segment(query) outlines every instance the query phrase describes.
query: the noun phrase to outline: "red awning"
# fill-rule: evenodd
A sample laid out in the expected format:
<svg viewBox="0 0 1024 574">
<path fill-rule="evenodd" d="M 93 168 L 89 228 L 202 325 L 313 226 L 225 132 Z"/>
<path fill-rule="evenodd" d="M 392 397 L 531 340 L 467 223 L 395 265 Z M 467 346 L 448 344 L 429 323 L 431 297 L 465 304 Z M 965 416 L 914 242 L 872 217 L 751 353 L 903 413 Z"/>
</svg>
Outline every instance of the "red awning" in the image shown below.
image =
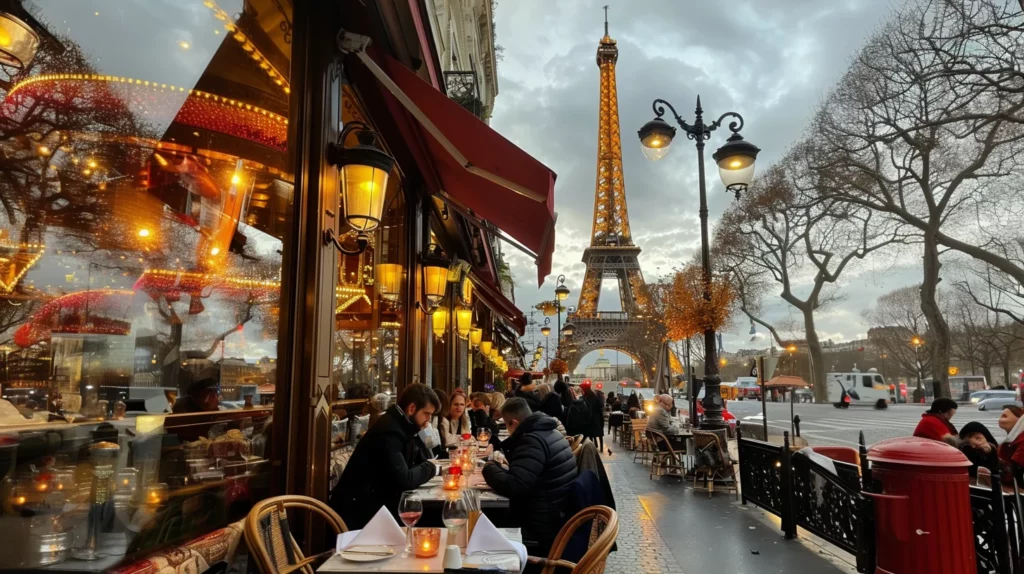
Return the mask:
<svg viewBox="0 0 1024 574">
<path fill-rule="evenodd" d="M 480 217 L 499 228 L 536 255 L 539 284 L 550 272 L 554 242 L 554 185 L 556 173 L 506 139 L 465 109 L 429 84 L 396 60 L 376 52 L 372 59 L 365 52 L 357 54 L 389 94 L 417 120 L 433 161 L 422 169 L 434 169 L 445 193 Z"/>
<path fill-rule="evenodd" d="M 476 296 L 491 310 L 504 318 L 515 329 L 519 336 L 525 335 L 526 319 L 522 312 L 495 287 L 489 283 L 481 279 L 473 273 L 469 273 L 470 278 L 476 290 Z"/>
</svg>

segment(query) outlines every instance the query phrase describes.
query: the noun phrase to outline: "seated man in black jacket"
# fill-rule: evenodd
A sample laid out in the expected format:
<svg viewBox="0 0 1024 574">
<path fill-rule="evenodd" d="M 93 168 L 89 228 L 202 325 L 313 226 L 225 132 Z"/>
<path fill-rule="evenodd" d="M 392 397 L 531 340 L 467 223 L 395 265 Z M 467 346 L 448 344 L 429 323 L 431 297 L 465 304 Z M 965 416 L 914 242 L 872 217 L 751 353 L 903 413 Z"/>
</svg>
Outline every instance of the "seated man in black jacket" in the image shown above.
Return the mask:
<svg viewBox="0 0 1024 574">
<path fill-rule="evenodd" d="M 413 383 L 404 389 L 396 404 L 388 409 L 368 430 L 358 443 L 335 488 L 331 493 L 330 506 L 342 517 L 349 529 L 362 529 L 383 504 L 397 517 L 397 508 L 402 492 L 418 488 L 440 472 L 440 467 L 430 460 L 422 461 L 422 443 L 416 439 L 419 432 L 429 426 L 433 414 L 440 409 L 440 402 L 433 390 L 423 384 Z"/>
<path fill-rule="evenodd" d="M 557 421 L 543 413 L 532 413 L 525 400 L 513 397 L 505 402 L 501 410 L 503 418 L 511 434 L 505 444 L 508 454 L 508 469 L 493 462 L 487 464 L 482 471 L 485 481 L 498 494 L 509 498 L 511 514 L 522 529 L 523 542 L 527 547 L 531 556 L 546 557 L 560 529 L 568 520 L 565 509 L 568 492 L 577 475 L 576 460 L 566 439 L 557 429 Z"/>
</svg>

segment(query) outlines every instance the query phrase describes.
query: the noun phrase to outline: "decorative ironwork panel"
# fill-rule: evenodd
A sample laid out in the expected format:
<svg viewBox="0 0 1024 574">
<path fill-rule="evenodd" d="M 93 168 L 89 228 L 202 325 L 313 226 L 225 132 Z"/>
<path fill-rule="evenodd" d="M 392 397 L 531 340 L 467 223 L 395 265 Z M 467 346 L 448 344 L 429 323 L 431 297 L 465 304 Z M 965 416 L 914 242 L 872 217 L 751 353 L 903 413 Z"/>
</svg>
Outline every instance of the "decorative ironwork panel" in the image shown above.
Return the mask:
<svg viewBox="0 0 1024 574">
<path fill-rule="evenodd" d="M 444 73 L 447 96 L 478 118 L 483 119 L 484 107 L 479 95 L 479 91 L 476 73 L 472 71 L 449 71 Z"/>
<path fill-rule="evenodd" d="M 835 462 L 838 477 L 800 453 L 795 453 L 793 457 L 792 493 L 797 525 L 855 555 L 858 553 L 858 534 L 860 521 L 866 518 L 860 514 L 867 506 L 860 492 L 857 466 Z"/>
<path fill-rule="evenodd" d="M 778 516 L 782 517 L 782 490 L 783 484 L 781 472 L 783 447 L 755 440 L 741 439 L 738 444 L 740 464 L 741 490 L 744 499 Z"/>
</svg>

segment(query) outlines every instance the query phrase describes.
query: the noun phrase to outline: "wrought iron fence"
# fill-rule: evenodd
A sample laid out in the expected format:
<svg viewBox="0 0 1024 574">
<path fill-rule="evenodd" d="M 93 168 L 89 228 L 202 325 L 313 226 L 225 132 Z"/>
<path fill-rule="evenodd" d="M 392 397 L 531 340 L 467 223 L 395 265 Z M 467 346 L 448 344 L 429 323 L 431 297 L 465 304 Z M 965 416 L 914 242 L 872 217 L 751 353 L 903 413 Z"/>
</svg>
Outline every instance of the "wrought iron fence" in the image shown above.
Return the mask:
<svg viewBox="0 0 1024 574">
<path fill-rule="evenodd" d="M 741 433 L 738 439 L 739 464 L 742 499 L 743 503 L 751 502 L 763 509 L 781 517 L 783 513 L 783 487 L 782 466 L 784 447 L 757 440 L 743 438 Z"/>
<path fill-rule="evenodd" d="M 791 484 L 796 524 L 857 557 L 858 571 L 865 572 L 873 569 L 874 553 L 873 505 L 871 499 L 861 494 L 859 469 L 857 465 L 834 461 L 836 475 L 822 467 L 808 457 L 798 452 L 792 458 L 793 471 Z"/>
</svg>

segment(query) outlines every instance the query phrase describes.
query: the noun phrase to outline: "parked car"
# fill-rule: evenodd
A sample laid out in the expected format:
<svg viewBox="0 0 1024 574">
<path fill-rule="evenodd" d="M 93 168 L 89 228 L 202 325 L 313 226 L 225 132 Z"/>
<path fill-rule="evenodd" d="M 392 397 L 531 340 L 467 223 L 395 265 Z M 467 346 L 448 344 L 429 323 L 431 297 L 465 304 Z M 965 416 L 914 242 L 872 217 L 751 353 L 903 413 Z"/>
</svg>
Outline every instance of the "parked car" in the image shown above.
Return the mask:
<svg viewBox="0 0 1024 574">
<path fill-rule="evenodd" d="M 973 404 L 977 404 L 987 399 L 1008 397 L 1012 401 L 1016 395 L 1015 391 L 1009 390 L 984 390 L 971 393 L 970 398 L 970 402 Z"/>
<path fill-rule="evenodd" d="M 978 411 L 987 411 L 991 410 L 996 411 L 1001 410 L 1003 406 L 1012 404 L 1020 407 L 1024 407 L 1024 403 L 1020 400 L 1014 400 L 1012 394 L 1009 398 L 1003 397 L 988 398 L 977 403 Z"/>
</svg>

